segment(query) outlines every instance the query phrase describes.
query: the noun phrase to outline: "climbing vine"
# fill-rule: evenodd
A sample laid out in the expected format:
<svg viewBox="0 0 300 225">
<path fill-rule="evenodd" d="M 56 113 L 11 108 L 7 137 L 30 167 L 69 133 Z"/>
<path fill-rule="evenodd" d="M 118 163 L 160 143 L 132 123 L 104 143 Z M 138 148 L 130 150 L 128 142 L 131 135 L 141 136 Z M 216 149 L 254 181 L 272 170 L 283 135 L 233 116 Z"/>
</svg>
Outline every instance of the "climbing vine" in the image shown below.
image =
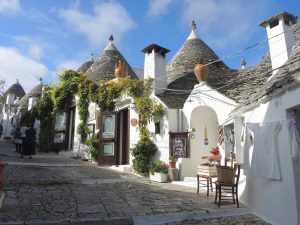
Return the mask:
<svg viewBox="0 0 300 225">
<path fill-rule="evenodd" d="M 34 108 L 37 112 L 38 113 L 38 117 L 37 117 L 40 121 L 40 151 L 44 151 L 47 152 L 51 150 L 52 138 L 52 127 L 53 119 L 52 114 L 54 106 L 51 96 L 52 94 L 52 87 L 51 85 L 49 86 L 45 86 L 44 89 L 43 94 L 37 102 Z"/>
</svg>

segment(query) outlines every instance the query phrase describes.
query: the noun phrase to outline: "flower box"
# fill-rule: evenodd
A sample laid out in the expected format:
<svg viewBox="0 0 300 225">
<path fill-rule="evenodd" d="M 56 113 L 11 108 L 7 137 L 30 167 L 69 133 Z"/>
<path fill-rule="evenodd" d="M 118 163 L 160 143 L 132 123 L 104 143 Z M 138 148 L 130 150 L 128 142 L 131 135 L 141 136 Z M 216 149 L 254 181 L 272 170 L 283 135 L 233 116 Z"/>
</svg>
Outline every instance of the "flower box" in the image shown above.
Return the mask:
<svg viewBox="0 0 300 225">
<path fill-rule="evenodd" d="M 212 176 L 217 176 L 217 171 L 216 166 L 201 165 L 199 166 L 198 167 L 198 172 L 197 170 L 198 175 L 210 176 L 214 177 Z"/>
<path fill-rule="evenodd" d="M 158 182 L 163 183 L 167 182 L 168 175 L 164 173 L 162 173 L 154 172 L 152 175 L 150 172 L 150 180 Z"/>
</svg>

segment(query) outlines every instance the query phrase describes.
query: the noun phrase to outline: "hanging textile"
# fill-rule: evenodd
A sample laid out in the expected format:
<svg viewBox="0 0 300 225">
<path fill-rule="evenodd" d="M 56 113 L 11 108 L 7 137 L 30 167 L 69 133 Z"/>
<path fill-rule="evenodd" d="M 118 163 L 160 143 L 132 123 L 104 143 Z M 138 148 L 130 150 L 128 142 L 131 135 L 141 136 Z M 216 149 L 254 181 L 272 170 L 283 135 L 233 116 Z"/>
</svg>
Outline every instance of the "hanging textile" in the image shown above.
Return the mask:
<svg viewBox="0 0 300 225">
<path fill-rule="evenodd" d="M 289 134 L 289 138 L 291 149 L 291 153 L 292 159 L 298 162 L 300 161 L 300 138 L 299 133 L 297 129 L 296 122 L 297 121 L 293 118 L 294 119 L 289 119 L 287 122 L 287 126 Z"/>
<path fill-rule="evenodd" d="M 264 177 L 277 180 L 280 180 L 281 178 L 279 167 L 278 154 L 277 146 L 278 134 L 280 130 L 281 126 L 280 122 L 274 122 L 272 123 L 246 123 L 244 135 L 244 160 L 245 174 L 251 176 Z"/>
</svg>

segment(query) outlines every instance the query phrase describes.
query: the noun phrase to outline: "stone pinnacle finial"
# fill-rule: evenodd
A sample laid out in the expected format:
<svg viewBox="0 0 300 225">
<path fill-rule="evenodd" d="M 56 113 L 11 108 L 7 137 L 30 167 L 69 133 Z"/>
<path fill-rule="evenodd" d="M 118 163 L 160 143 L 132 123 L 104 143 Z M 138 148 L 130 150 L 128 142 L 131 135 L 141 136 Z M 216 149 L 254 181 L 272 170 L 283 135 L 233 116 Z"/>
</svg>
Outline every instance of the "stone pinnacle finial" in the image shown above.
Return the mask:
<svg viewBox="0 0 300 225">
<path fill-rule="evenodd" d="M 245 61 L 244 56 L 241 60 L 241 63 L 240 64 L 242 69 L 244 69 L 246 65 L 246 59 Z"/>
<path fill-rule="evenodd" d="M 94 56 L 93 51 L 90 55 L 89 61 L 93 61 L 94 60 Z"/>
<path fill-rule="evenodd" d="M 43 80 L 41 76 L 39 79 L 39 80 L 41 84 Z"/>
<path fill-rule="evenodd" d="M 194 20 L 193 20 L 190 25 L 191 29 L 194 30 L 195 30 L 197 25 L 196 24 Z"/>
<path fill-rule="evenodd" d="M 19 84 L 19 79 L 16 79 L 16 84 Z"/>
<path fill-rule="evenodd" d="M 113 35 L 111 34 L 109 38 L 109 41 L 114 41 Z"/>
</svg>

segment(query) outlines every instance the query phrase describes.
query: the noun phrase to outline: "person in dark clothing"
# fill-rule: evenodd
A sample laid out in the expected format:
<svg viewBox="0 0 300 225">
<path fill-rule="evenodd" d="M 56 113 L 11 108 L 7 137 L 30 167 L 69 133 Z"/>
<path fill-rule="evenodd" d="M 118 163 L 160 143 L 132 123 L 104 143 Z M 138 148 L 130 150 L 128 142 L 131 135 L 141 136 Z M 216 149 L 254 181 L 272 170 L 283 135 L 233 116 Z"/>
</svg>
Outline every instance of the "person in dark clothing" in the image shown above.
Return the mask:
<svg viewBox="0 0 300 225">
<path fill-rule="evenodd" d="M 33 125 L 31 125 L 30 128 L 25 131 L 26 136 L 23 142 L 23 146 L 21 156 L 22 159 L 24 155 L 25 156 L 29 156 L 30 160 L 32 158 L 31 156 L 35 154 L 35 147 L 36 135 L 36 131 L 33 127 Z"/>
<path fill-rule="evenodd" d="M 21 139 L 21 128 L 18 126 L 15 130 L 14 136 L 14 140 L 13 138 L 16 148 L 15 152 L 21 153 L 22 140 Z"/>
</svg>

